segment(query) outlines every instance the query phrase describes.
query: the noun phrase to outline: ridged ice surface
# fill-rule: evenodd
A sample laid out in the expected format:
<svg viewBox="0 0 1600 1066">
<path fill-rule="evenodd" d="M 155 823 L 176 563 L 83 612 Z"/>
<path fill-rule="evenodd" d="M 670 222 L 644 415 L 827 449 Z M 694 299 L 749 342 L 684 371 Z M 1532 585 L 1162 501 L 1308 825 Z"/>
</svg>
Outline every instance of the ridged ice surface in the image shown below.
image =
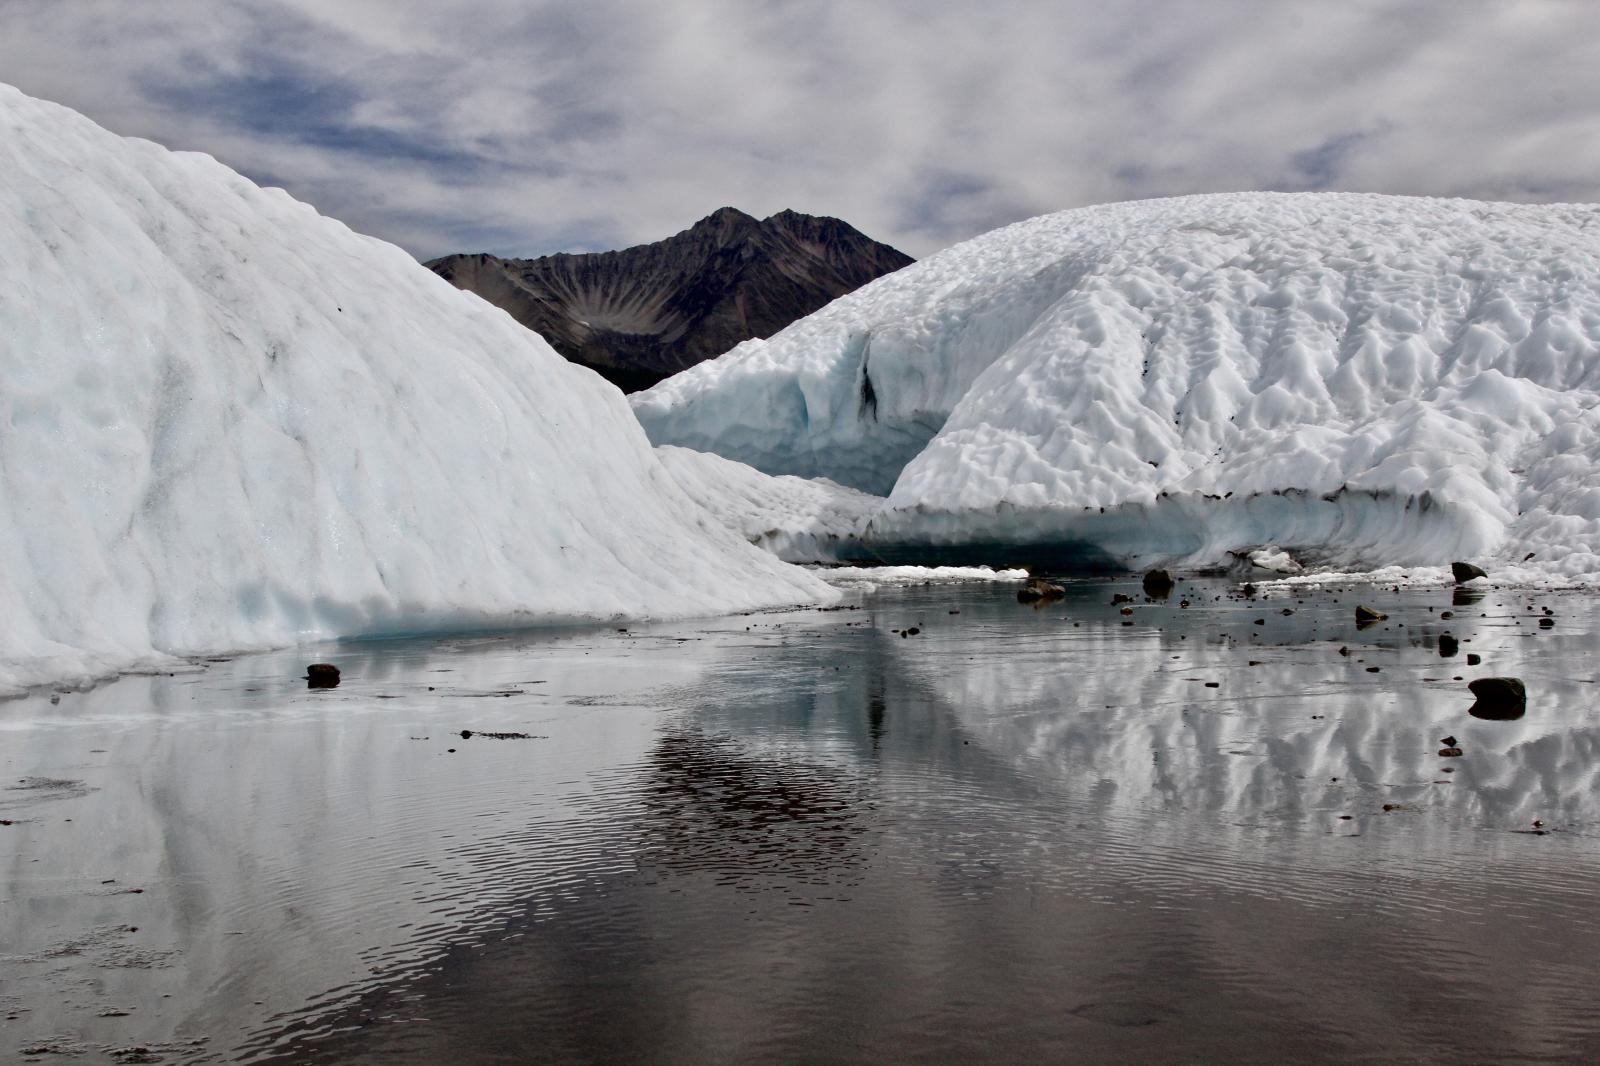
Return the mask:
<svg viewBox="0 0 1600 1066">
<path fill-rule="evenodd" d="M 1318 193 L 1213 195 L 1092 207 L 1041 217 L 981 236 L 859 290 L 764 342 L 754 341 L 635 398 L 635 409 L 653 440 L 715 451 L 770 472 L 827 477 L 890 496 L 868 531 L 878 542 L 947 545 L 994 541 L 1074 543 L 1122 561 L 1222 562 L 1228 553 L 1276 544 L 1312 561 L 1371 566 L 1479 556 L 1525 577 L 1600 579 L 1600 208 Z"/>
<path fill-rule="evenodd" d="M 210 158 L 116 137 L 72 112 L 0 86 L 0 513 L 0 688 L 101 674 L 166 655 L 260 647 L 325 636 L 514 624 L 562 619 L 717 612 L 831 596 L 820 582 L 749 547 L 684 495 L 656 459 L 620 394 L 589 372 L 575 369 L 505 315 L 432 275 L 398 248 L 356 234 L 277 190 L 262 190 Z"/>
</svg>

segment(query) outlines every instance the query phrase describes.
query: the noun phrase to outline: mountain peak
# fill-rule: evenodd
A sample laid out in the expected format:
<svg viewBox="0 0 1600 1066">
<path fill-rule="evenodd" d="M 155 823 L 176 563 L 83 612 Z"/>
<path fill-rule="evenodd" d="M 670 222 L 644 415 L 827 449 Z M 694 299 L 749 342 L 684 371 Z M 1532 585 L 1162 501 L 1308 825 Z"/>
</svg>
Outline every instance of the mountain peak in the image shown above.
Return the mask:
<svg viewBox="0 0 1600 1066">
<path fill-rule="evenodd" d="M 426 264 L 449 281 L 492 302 L 544 337 L 561 355 L 595 370 L 629 392 L 645 387 L 752 338 L 766 337 L 863 284 L 912 262 L 907 255 L 869 238 L 842 221 L 786 209 L 762 220 L 731 206 L 723 206 L 671 238 L 617 251 L 515 259 L 462 255 L 447 256 Z"/>
<path fill-rule="evenodd" d="M 738 221 L 743 222 L 757 222 L 754 217 L 732 206 L 723 206 L 702 219 L 701 223 Z"/>
</svg>

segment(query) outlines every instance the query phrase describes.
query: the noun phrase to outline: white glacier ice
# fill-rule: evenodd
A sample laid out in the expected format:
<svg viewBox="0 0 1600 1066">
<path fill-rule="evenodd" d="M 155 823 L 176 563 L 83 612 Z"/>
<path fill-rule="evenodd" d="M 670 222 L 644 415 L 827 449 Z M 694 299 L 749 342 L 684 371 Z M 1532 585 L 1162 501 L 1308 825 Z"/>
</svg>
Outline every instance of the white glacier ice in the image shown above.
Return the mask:
<svg viewBox="0 0 1600 1066">
<path fill-rule="evenodd" d="M 855 558 L 859 553 L 859 540 L 866 521 L 885 502 L 880 498 L 820 478 L 810 479 L 790 475 L 770 476 L 742 463 L 709 453 L 668 445 L 656 449 L 659 459 L 686 493 L 747 540 L 785 560 L 798 563 L 834 562 Z"/>
<path fill-rule="evenodd" d="M 73 112 L 0 86 L 0 604 L 0 691 L 43 682 L 81 681 L 170 656 L 281 645 L 323 637 L 643 615 L 685 615 L 836 598 L 823 582 L 750 546 L 680 491 L 615 389 L 562 359 L 500 311 L 440 280 L 400 249 L 354 233 L 277 190 L 259 188 L 210 158 L 115 136 Z"/>
<path fill-rule="evenodd" d="M 1444 563 L 1459 557 L 1495 563 L 1497 577 L 1545 581 L 1600 582 L 1600 206 L 1506 204 L 1359 194 L 1248 194 L 1182 197 L 1064 211 L 993 231 L 870 284 L 766 340 L 754 340 L 632 398 L 652 441 L 716 452 L 774 474 L 821 476 L 889 497 L 861 531 L 867 549 L 942 552 L 978 544 L 1046 548 L 1089 565 L 1226 564 L 1232 554 L 1353 568 Z"/>
<path fill-rule="evenodd" d="M 899 565 L 847 566 L 815 570 L 816 574 L 831 584 L 843 588 L 869 588 L 891 585 L 957 584 L 975 582 L 1020 583 L 1028 581 L 1029 573 L 1026 569 L 995 569 L 987 567 Z"/>
</svg>

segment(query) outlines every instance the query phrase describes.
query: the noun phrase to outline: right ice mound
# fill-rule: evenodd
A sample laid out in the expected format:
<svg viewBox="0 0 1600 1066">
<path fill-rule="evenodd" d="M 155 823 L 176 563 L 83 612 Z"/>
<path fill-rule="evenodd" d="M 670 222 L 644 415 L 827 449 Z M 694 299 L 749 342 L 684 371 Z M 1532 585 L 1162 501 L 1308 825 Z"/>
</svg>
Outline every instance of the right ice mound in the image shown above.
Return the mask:
<svg viewBox="0 0 1600 1066">
<path fill-rule="evenodd" d="M 1230 553 L 1279 544 L 1301 561 L 1356 567 L 1491 558 L 1564 579 L 1600 578 L 1600 207 L 1577 205 L 1520 205 L 1373 195 L 1249 193 L 1145 201 L 1065 211 L 988 233 L 867 286 L 767 340 L 751 342 L 635 398 L 635 409 L 653 440 L 715 451 L 773 473 L 803 473 L 889 494 L 863 535 L 880 548 L 932 553 L 979 544 L 1045 547 L 1114 565 L 1226 563 Z"/>
</svg>

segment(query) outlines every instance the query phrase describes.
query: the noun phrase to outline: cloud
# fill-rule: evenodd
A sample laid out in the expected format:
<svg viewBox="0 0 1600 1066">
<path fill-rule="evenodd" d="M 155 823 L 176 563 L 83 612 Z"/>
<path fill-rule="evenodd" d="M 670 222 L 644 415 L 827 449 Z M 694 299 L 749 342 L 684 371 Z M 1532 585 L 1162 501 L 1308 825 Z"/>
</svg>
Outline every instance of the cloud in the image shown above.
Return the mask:
<svg viewBox="0 0 1600 1066">
<path fill-rule="evenodd" d="M 838 216 L 917 255 L 1030 214 L 1116 199 L 1233 189 L 1344 189 L 1527 200 L 1600 199 L 1600 66 L 1591 62 L 1588 0 L 1261 3 L 1254 0 L 1066 0 L 876 0 L 718 0 L 547 2 L 520 0 L 168 0 L 152 6 L 117 0 L 0 0 L 0 76 L 30 93 L 67 103 L 117 131 L 211 153 L 255 179 L 277 184 L 359 229 L 398 242 L 421 257 L 477 249 L 517 255 L 622 245 L 661 238 L 726 203 L 760 215 L 786 208 Z"/>
</svg>

